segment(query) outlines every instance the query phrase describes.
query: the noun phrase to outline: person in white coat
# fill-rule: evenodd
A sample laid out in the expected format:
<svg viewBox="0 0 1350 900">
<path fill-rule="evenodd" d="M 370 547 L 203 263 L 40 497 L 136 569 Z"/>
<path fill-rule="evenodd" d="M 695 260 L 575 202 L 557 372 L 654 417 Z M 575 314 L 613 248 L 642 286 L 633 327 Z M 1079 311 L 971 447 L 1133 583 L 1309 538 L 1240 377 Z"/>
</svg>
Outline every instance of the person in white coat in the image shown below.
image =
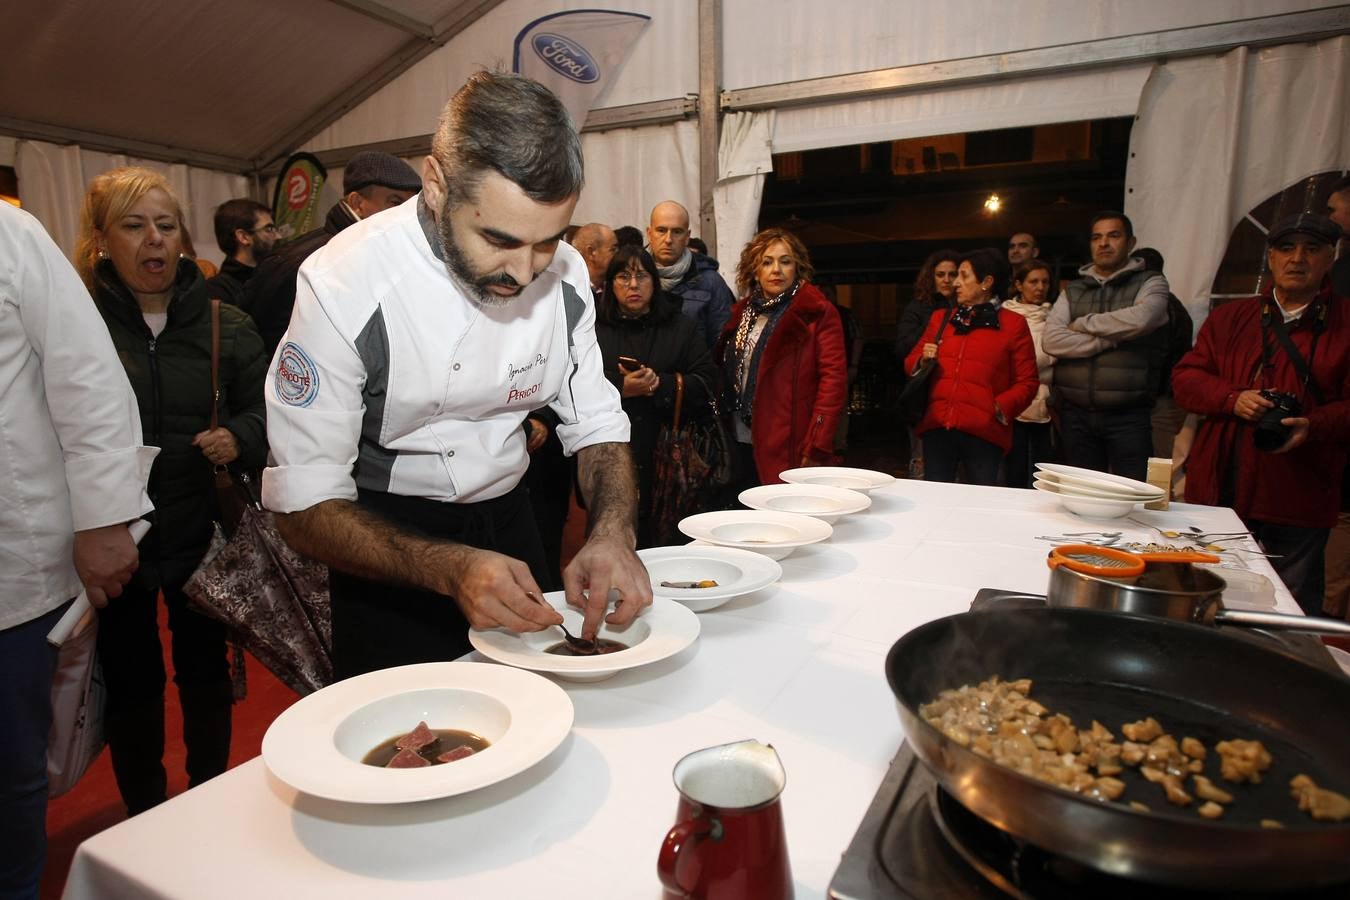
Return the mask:
<svg viewBox="0 0 1350 900">
<path fill-rule="evenodd" d="M 1031 404 L 1014 422 L 1013 444 L 1005 461 L 1004 482 L 1007 487 L 1031 488 L 1036 464 L 1051 460 L 1053 452 L 1053 428 L 1049 407 L 1049 401 L 1055 358 L 1044 350 L 1042 342 L 1046 319 L 1050 308 L 1046 301 L 1052 294 L 1052 276 L 1050 264 L 1034 258 L 1020 264 L 1014 271 L 1012 298 L 1003 303 L 1003 308 L 1023 316 L 1026 320 L 1034 343 L 1040 386 Z"/>
<path fill-rule="evenodd" d="M 137 403 L 106 328 L 73 268 L 34 217 L 0 201 L 0 869 L 0 898 L 36 898 L 46 850 L 47 745 L 52 719 L 51 692 L 58 654 L 45 637 L 83 587 L 95 607 L 115 601 L 137 567 L 137 551 L 126 524 L 153 509 L 145 485 L 155 450 L 143 446 Z"/>
</svg>

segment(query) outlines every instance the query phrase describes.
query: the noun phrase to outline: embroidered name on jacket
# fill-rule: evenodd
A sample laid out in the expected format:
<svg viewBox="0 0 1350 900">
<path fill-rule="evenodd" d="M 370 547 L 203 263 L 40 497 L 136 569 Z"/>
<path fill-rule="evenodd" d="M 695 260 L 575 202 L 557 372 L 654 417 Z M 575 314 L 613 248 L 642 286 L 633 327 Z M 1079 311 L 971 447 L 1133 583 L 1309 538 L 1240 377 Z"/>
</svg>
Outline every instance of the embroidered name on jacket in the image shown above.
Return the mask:
<svg viewBox="0 0 1350 900">
<path fill-rule="evenodd" d="M 320 379 L 317 368 L 313 362 L 297 344 L 288 341 L 282 348 L 279 354 L 274 380 L 277 397 L 286 404 L 299 407 L 308 407 L 318 395 Z"/>
<path fill-rule="evenodd" d="M 547 357 L 541 354 L 536 354 L 535 358 L 520 366 L 515 365 L 511 363 L 507 363 L 508 371 L 507 378 L 512 381 L 535 368 L 544 366 L 547 361 Z"/>
</svg>

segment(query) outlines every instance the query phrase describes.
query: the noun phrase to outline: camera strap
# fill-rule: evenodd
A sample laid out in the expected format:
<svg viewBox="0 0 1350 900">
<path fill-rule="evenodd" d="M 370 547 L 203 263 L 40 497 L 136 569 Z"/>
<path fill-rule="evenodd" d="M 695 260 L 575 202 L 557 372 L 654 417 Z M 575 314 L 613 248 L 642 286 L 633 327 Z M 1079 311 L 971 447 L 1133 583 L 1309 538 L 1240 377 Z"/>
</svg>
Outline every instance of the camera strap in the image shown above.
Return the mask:
<svg viewBox="0 0 1350 900">
<path fill-rule="evenodd" d="M 1293 342 L 1284 323 L 1282 311 L 1272 308 L 1275 301 L 1267 300 L 1264 305 L 1262 319 L 1262 366 L 1268 370 L 1272 369 L 1274 349 L 1265 332 L 1268 326 L 1287 355 L 1303 385 L 1319 405 L 1325 403 L 1322 392 L 1312 376 L 1312 364 L 1321 334 L 1324 329 L 1325 305 L 1314 300 L 1315 309 L 1309 309 L 1317 318 L 1309 324 L 1313 332 L 1307 360 L 1302 356 Z"/>
</svg>

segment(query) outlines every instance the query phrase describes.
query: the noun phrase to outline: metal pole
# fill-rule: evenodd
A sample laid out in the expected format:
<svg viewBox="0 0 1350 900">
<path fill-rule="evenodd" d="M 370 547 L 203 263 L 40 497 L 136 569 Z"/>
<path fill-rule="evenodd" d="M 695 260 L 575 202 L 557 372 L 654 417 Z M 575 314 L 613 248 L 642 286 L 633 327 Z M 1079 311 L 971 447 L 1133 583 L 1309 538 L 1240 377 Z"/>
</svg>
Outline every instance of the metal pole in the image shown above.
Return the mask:
<svg viewBox="0 0 1350 900">
<path fill-rule="evenodd" d="M 698 234 L 707 244 L 712 253 L 718 252 L 713 193 L 718 176 L 717 165 L 720 131 L 721 31 L 721 0 L 698 0 L 699 99 L 698 112 L 699 138 L 699 187 Z"/>
</svg>

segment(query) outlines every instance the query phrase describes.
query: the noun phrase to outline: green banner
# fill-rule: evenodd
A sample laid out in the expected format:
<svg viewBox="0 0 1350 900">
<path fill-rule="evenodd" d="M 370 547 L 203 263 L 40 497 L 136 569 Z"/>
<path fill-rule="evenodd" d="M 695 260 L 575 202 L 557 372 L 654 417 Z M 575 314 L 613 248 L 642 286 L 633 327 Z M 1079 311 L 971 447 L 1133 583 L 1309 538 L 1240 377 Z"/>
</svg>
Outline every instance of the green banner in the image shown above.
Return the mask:
<svg viewBox="0 0 1350 900">
<path fill-rule="evenodd" d="M 295 153 L 287 160 L 276 182 L 272 207 L 274 221 L 278 228 L 280 240 L 285 241 L 310 231 L 317 225 L 317 206 L 327 174 L 325 168 L 315 156 L 307 153 Z"/>
</svg>

